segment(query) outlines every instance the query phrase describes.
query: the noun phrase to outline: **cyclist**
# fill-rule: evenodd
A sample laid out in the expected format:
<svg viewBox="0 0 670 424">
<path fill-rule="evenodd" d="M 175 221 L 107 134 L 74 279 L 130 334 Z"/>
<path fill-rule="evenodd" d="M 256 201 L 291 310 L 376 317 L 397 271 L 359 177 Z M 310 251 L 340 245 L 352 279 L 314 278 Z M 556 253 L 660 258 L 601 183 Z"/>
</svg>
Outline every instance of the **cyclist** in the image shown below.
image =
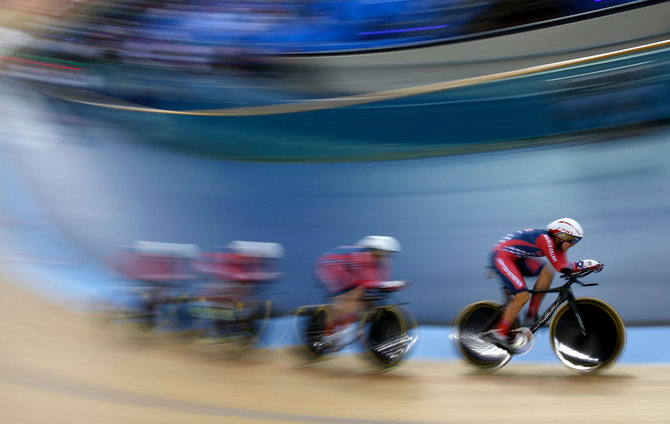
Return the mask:
<svg viewBox="0 0 670 424">
<path fill-rule="evenodd" d="M 212 299 L 220 298 L 220 300 L 229 297 L 233 300 L 237 301 L 245 299 L 256 287 L 259 283 L 275 281 L 283 275 L 276 270 L 278 259 L 283 257 L 284 250 L 282 245 L 278 243 L 249 241 L 241 241 L 237 240 L 229 243 L 223 248 L 215 251 L 202 252 L 196 260 L 196 268 L 204 275 L 212 277 L 207 291 Z M 219 292 L 220 296 L 214 294 Z"/>
<path fill-rule="evenodd" d="M 193 259 L 199 254 L 199 247 L 193 244 L 175 243 L 139 240 L 132 244 L 123 246 L 113 251 L 107 261 L 108 268 L 113 274 L 128 283 L 128 291 L 119 299 L 125 306 L 135 310 L 141 315 L 145 324 L 154 325 L 161 314 L 162 305 L 181 295 L 185 288 L 195 283 L 198 279 L 198 274 L 193 265 Z"/>
<path fill-rule="evenodd" d="M 366 290 L 383 287 L 388 288 L 394 284 L 401 284 L 402 282 L 390 281 L 391 272 L 390 255 L 401 250 L 399 242 L 391 236 L 382 236 L 373 235 L 365 237 L 357 242 L 355 246 L 340 246 L 329 252 L 325 253 L 317 260 L 316 271 L 317 278 L 325 285 L 331 298 L 331 315 L 323 341 L 324 345 L 334 349 L 346 343 L 358 314 L 362 312 L 364 305 L 363 297 Z"/>
<path fill-rule="evenodd" d="M 493 247 L 491 254 L 491 266 L 499 276 L 510 299 L 494 328 L 484 333 L 481 338 L 509 351 L 513 349 L 510 337 L 510 328 L 524 306 L 530 298 L 525 324 L 533 321 L 537 316 L 540 304 L 544 296 L 543 292 L 529 295 L 524 276 L 538 276 L 533 289 L 546 289 L 550 286 L 556 270 L 560 272 L 565 269 L 574 272 L 588 269 L 598 272 L 603 269 L 603 265 L 597 261 L 589 259 L 568 263 L 566 252 L 583 238 L 584 233 L 580 224 L 572 218 L 560 218 L 548 224 L 547 229 L 524 229 L 505 236 Z M 536 258 L 545 256 L 551 266 Z"/>
</svg>

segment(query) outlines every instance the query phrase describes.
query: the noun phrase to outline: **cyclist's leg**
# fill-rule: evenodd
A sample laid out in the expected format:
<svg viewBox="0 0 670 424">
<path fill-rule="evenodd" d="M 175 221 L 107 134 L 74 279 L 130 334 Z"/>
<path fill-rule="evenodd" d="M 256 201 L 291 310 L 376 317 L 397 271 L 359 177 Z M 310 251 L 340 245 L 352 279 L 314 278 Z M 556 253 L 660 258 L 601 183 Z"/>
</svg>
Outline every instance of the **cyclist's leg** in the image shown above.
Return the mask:
<svg viewBox="0 0 670 424">
<path fill-rule="evenodd" d="M 534 285 L 534 289 L 545 289 L 549 288 L 553 279 L 555 273 L 553 267 L 536 259 L 528 258 L 519 263 L 519 268 L 522 274 L 526 276 L 538 276 L 535 284 Z M 527 314 L 527 320 L 533 320 L 537 317 L 540 305 L 545 296 L 545 293 L 533 293 L 531 297 Z"/>
<path fill-rule="evenodd" d="M 501 335 L 507 337 L 509 334 L 510 328 L 530 296 L 525 281 L 517 264 L 517 257 L 509 252 L 501 251 L 493 254 L 492 257 L 493 266 L 497 273 L 500 277 L 505 288 L 513 296 L 506 306 L 494 329 Z"/>
<path fill-rule="evenodd" d="M 341 276 L 341 271 L 336 264 L 323 263 L 318 268 L 317 275 L 319 279 L 329 292 L 329 301 L 331 313 L 326 323 L 326 336 L 334 336 L 340 330 L 346 327 L 355 320 L 362 308 L 363 303 L 361 300 L 364 294 L 364 289 L 356 284 Z"/>
<path fill-rule="evenodd" d="M 332 329 L 351 323 L 361 311 L 361 299 L 364 294 L 364 289 L 361 287 L 354 287 L 331 297 L 332 316 L 332 322 L 329 324 Z"/>
</svg>

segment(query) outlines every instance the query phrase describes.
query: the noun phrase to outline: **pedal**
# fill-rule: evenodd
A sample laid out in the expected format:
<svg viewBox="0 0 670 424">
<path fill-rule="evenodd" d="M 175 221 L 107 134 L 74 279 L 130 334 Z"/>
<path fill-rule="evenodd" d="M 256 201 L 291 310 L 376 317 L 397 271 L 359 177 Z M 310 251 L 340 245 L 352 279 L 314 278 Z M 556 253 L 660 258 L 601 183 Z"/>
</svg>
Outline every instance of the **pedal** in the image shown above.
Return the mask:
<svg viewBox="0 0 670 424">
<path fill-rule="evenodd" d="M 509 332 L 512 337 L 510 351 L 513 355 L 522 355 L 527 353 L 533 347 L 534 343 L 534 337 L 532 332 L 526 327 L 521 327 Z"/>
</svg>

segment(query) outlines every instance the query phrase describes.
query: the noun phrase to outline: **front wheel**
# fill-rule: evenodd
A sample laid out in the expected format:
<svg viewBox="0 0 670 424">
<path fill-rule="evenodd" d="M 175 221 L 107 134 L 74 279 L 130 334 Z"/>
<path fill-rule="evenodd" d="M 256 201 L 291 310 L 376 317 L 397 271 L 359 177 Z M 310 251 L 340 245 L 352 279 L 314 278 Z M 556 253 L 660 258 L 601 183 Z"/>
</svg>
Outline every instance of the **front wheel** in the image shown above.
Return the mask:
<svg viewBox="0 0 670 424">
<path fill-rule="evenodd" d="M 623 321 L 615 309 L 605 302 L 594 298 L 578 298 L 576 302 L 578 313 L 584 325 L 585 333 L 581 331 L 575 311 L 569 303 L 562 305 L 556 312 L 551 322 L 550 329 L 550 339 L 553 350 L 562 363 L 574 370 L 582 372 L 592 372 L 602 370 L 613 364 L 618 358 L 622 352 L 625 344 L 625 329 Z"/>
<path fill-rule="evenodd" d="M 221 352 L 233 357 L 243 356 L 251 350 L 260 338 L 272 310 L 272 300 L 248 300 L 227 304 L 217 305 L 212 311 L 215 315 L 211 323 L 210 338 L 219 348 Z"/>
<path fill-rule="evenodd" d="M 501 368 L 511 360 L 512 355 L 506 351 L 483 341 L 477 335 L 490 329 L 497 321 L 502 311 L 502 307 L 499 303 L 492 301 L 480 301 L 467 306 L 458 315 L 455 322 L 455 329 L 452 338 L 467 363 L 482 371 L 492 372 Z"/>
<path fill-rule="evenodd" d="M 304 363 L 311 363 L 317 361 L 330 352 L 327 346 L 323 341 L 323 336 L 325 335 L 328 323 L 331 319 L 332 314 L 330 306 L 326 304 L 320 305 L 312 305 L 300 307 L 292 312 L 292 322 L 291 326 L 294 332 L 294 337 L 299 345 L 295 349 L 291 349 L 295 357 Z"/>
<path fill-rule="evenodd" d="M 366 350 L 363 356 L 369 363 L 379 371 L 387 371 L 397 366 L 409 355 L 418 337 L 416 333 L 417 322 L 414 316 L 408 309 L 398 305 L 385 305 L 375 307 L 362 317 L 361 321 L 363 342 Z"/>
</svg>

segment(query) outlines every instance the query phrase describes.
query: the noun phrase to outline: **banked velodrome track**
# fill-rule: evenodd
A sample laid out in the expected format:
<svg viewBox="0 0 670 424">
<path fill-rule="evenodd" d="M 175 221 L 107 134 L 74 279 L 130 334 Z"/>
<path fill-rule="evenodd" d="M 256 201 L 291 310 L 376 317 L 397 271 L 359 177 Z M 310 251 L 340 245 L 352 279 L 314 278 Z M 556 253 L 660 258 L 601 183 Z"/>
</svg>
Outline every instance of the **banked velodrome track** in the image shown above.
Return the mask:
<svg viewBox="0 0 670 424">
<path fill-rule="evenodd" d="M 0 302 L 0 419 L 7 423 L 231 423 L 514 423 L 529 419 L 550 423 L 578 422 L 601 423 L 666 423 L 670 412 L 670 366 L 619 365 L 598 376 L 579 376 L 558 365 L 511 364 L 493 375 L 477 374 L 458 362 L 409 362 L 400 368 L 384 374 L 370 374 L 351 358 L 343 356 L 310 368 L 298 368 L 277 351 L 258 351 L 243 359 L 224 359 L 212 353 L 179 347 L 166 341 L 146 343 L 135 342 L 85 316 L 59 307 L 19 288 L 12 276 L 2 275 Z"/>
<path fill-rule="evenodd" d="M 0 283 L 0 336 L 0 423 L 38 423 L 281 423 L 516 423 L 526 420 L 554 423 L 667 423 L 670 412 L 670 366 L 619 364 L 600 376 L 578 376 L 557 364 L 549 365 L 512 363 L 497 373 L 489 375 L 476 374 L 460 363 L 412 361 L 387 374 L 370 374 L 350 357 L 338 357 L 317 367 L 298 368 L 278 351 L 258 351 L 241 360 L 225 359 L 208 352 L 182 348 L 167 341 L 137 342 L 81 314 L 65 309 L 21 288 L 22 280 L 15 275 L 3 274 Z"/>
</svg>

